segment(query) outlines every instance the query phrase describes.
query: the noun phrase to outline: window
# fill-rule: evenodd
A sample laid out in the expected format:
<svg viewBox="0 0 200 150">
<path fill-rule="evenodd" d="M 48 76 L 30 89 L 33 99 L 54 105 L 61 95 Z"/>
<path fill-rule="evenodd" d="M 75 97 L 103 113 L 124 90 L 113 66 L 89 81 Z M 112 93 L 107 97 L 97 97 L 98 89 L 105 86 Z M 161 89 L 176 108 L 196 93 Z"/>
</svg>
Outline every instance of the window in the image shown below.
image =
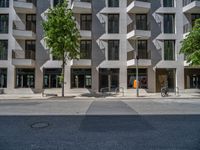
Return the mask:
<svg viewBox="0 0 200 150">
<path fill-rule="evenodd" d="M 194 27 L 196 19 L 199 19 L 200 18 L 200 14 L 191 14 L 191 17 L 192 27 Z"/>
<path fill-rule="evenodd" d="M 8 58 L 8 40 L 0 40 L 0 60 L 7 60 Z"/>
<path fill-rule="evenodd" d="M 7 86 L 7 69 L 5 68 L 0 68 L 0 88 L 6 88 Z"/>
<path fill-rule="evenodd" d="M 108 7 L 119 7 L 119 0 L 108 0 Z"/>
<path fill-rule="evenodd" d="M 147 14 L 137 14 L 136 17 L 136 29 L 139 30 L 147 30 Z"/>
<path fill-rule="evenodd" d="M 0 0 L 0 7 L 9 7 L 9 0 Z"/>
<path fill-rule="evenodd" d="M 148 59 L 147 43 L 147 40 L 139 40 L 138 43 L 138 58 L 141 59 Z"/>
<path fill-rule="evenodd" d="M 102 92 L 103 89 L 103 92 L 109 91 L 110 92 L 112 91 L 113 92 L 119 87 L 120 69 L 116 68 L 99 68 L 99 90 Z"/>
<path fill-rule="evenodd" d="M 174 0 L 163 0 L 163 7 L 174 7 Z"/>
<path fill-rule="evenodd" d="M 75 69 L 71 69 L 71 88 L 91 88 L 92 81 L 91 70 L 92 69 L 84 69 L 79 68 Z"/>
<path fill-rule="evenodd" d="M 26 30 L 33 31 L 35 34 L 36 30 L 36 15 L 34 14 L 27 14 L 26 17 Z"/>
<path fill-rule="evenodd" d="M 164 43 L 164 60 L 175 60 L 175 40 L 165 40 Z"/>
<path fill-rule="evenodd" d="M 9 21 L 9 15 L 7 14 L 0 14 L 0 33 L 8 33 Z"/>
<path fill-rule="evenodd" d="M 31 59 L 35 60 L 35 52 L 36 44 L 35 40 L 26 40 L 25 43 L 25 59 Z"/>
<path fill-rule="evenodd" d="M 37 3 L 37 0 L 26 0 L 26 2 L 34 4 L 36 7 Z"/>
<path fill-rule="evenodd" d="M 173 14 L 164 14 L 164 33 L 175 33 L 175 15 Z"/>
<path fill-rule="evenodd" d="M 91 40 L 81 40 L 80 45 L 80 59 L 91 59 L 91 54 L 92 44 Z"/>
<path fill-rule="evenodd" d="M 34 88 L 35 86 L 35 69 L 30 69 L 20 68 L 16 68 L 16 81 L 15 79 L 16 83 L 16 88 Z"/>
<path fill-rule="evenodd" d="M 148 82 L 147 82 L 148 80 L 147 69 L 140 69 L 139 67 L 138 72 L 139 88 L 144 88 L 144 89 L 148 88 Z M 127 84 L 128 88 L 133 88 L 134 79 L 135 81 L 136 79 L 136 69 L 134 68 L 130 69 L 127 69 Z"/>
<path fill-rule="evenodd" d="M 58 68 L 50 68 L 48 69 L 44 69 L 44 72 L 43 85 L 44 88 L 61 88 L 61 84 L 59 80 L 60 75 L 61 77 L 62 69 Z"/>
<path fill-rule="evenodd" d="M 119 14 L 109 14 L 108 17 L 108 33 L 119 33 Z"/>
<path fill-rule="evenodd" d="M 54 0 L 53 6 L 55 6 L 59 4 L 64 2 L 64 0 Z"/>
<path fill-rule="evenodd" d="M 119 40 L 109 40 L 108 43 L 108 60 L 119 60 Z"/>
<path fill-rule="evenodd" d="M 80 29 L 83 30 L 91 30 L 92 26 L 91 27 L 92 23 L 92 15 L 90 14 L 81 14 L 80 17 L 80 21 L 81 21 L 80 25 Z"/>
</svg>

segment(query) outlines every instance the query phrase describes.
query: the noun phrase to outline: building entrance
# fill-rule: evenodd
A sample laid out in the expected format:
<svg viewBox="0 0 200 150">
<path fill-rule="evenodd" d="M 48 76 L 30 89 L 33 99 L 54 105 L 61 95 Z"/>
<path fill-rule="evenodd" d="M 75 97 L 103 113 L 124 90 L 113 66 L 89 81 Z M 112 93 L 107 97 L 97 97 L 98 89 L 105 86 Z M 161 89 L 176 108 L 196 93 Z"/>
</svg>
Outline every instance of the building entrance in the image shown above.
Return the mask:
<svg viewBox="0 0 200 150">
<path fill-rule="evenodd" d="M 175 87 L 175 81 L 176 69 L 156 69 L 156 91 L 159 92 L 160 92 L 162 87 L 166 87 L 166 85 L 169 89 L 169 91 L 174 91 Z"/>
<path fill-rule="evenodd" d="M 185 88 L 188 89 L 195 89 L 200 88 L 200 70 L 198 69 L 185 69 Z"/>
<path fill-rule="evenodd" d="M 103 87 L 104 88 L 108 91 L 115 91 L 116 88 L 119 87 L 119 69 L 101 69 L 103 68 L 99 69 L 99 89 L 100 91 Z"/>
</svg>

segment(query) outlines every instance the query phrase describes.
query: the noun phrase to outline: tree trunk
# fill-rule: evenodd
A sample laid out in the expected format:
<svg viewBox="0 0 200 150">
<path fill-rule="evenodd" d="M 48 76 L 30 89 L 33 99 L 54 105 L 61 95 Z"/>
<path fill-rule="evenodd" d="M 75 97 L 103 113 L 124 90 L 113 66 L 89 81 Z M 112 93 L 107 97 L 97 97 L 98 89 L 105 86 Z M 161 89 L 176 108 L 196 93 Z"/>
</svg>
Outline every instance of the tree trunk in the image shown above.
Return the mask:
<svg viewBox="0 0 200 150">
<path fill-rule="evenodd" d="M 65 61 L 63 56 L 62 65 L 62 72 L 61 76 L 62 84 L 61 82 L 62 86 L 62 97 L 64 97 L 64 80 L 65 66 Z"/>
</svg>

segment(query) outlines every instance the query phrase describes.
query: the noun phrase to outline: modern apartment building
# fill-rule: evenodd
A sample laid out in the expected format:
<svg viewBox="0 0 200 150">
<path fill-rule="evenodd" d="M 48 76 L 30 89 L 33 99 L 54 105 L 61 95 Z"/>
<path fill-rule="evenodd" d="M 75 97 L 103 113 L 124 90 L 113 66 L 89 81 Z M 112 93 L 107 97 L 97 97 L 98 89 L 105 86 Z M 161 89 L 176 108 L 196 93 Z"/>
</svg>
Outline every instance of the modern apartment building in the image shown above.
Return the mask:
<svg viewBox="0 0 200 150">
<path fill-rule="evenodd" d="M 149 92 L 159 92 L 162 86 L 167 84 L 170 89 L 176 89 L 177 87 L 181 90 L 188 89 L 198 89 L 200 86 L 200 68 L 190 66 L 185 62 L 184 55 L 179 53 L 181 46 L 181 42 L 191 29 L 194 24 L 195 19 L 200 18 L 200 0 L 74 0 L 69 2 L 69 5 L 73 11 L 81 35 L 80 48 L 81 55 L 79 60 L 69 60 L 65 69 L 65 88 L 66 92 L 76 89 L 90 89 L 97 92 L 104 88 L 111 90 L 121 87 L 127 91 L 133 88 L 133 82 L 136 77 L 136 64 L 138 58 L 140 88 L 147 90 Z M 49 7 L 54 7 L 61 0 L 0 0 L 0 49 L 3 49 L 0 53 L 0 88 L 4 88 L 6 93 L 40 92 L 44 89 L 52 89 L 61 87 L 58 78 L 61 73 L 61 62 L 55 58 L 45 46 L 43 30 L 41 25 L 42 21 L 46 19 L 45 14 Z"/>
</svg>

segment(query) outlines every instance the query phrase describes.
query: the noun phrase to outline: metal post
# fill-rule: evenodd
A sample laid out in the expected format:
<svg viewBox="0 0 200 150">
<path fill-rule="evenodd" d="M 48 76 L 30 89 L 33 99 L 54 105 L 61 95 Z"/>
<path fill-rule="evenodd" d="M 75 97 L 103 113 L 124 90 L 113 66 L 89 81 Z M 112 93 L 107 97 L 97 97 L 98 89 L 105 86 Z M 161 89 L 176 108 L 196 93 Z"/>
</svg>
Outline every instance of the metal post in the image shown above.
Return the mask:
<svg viewBox="0 0 200 150">
<path fill-rule="evenodd" d="M 139 85 L 138 76 L 138 39 L 136 39 L 136 97 L 139 97 L 139 90 L 138 83 Z"/>
</svg>

